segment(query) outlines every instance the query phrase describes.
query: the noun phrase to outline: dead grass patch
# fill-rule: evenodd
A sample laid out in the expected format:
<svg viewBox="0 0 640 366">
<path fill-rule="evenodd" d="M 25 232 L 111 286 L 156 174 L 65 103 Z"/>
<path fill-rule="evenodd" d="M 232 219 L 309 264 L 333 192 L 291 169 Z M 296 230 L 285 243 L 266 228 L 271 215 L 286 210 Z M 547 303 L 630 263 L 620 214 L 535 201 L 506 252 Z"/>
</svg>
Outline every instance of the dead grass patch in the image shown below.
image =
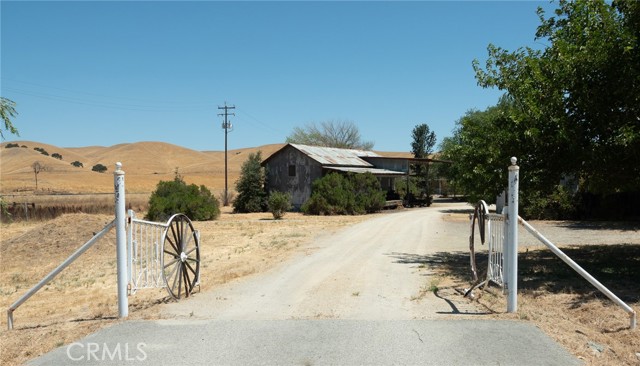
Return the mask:
<svg viewBox="0 0 640 366">
<path fill-rule="evenodd" d="M 14 331 L 6 331 L 6 316 L 0 323 L 0 340 L 1 344 L 0 365 L 21 364 L 53 349 L 70 343 L 118 321 L 116 278 L 115 235 L 112 231 L 14 312 Z M 201 232 L 201 291 L 209 290 L 235 279 L 260 273 L 285 260 L 299 250 L 308 250 L 304 245 L 320 235 L 327 235 L 345 226 L 365 220 L 371 216 L 327 217 L 312 217 L 290 212 L 281 220 L 272 220 L 271 213 L 231 214 L 231 207 L 225 207 L 219 221 L 194 222 L 195 228 Z M 80 214 L 67 214 L 50 221 L 2 224 L 0 243 L 2 270 L 0 274 L 0 306 L 4 310 L 113 219 L 113 215 Z M 129 319 L 157 319 L 160 315 L 158 305 L 170 301 L 164 289 L 140 290 L 129 298 Z"/>
<path fill-rule="evenodd" d="M 640 337 L 637 330 L 629 330 L 629 315 L 612 302 L 545 248 L 521 253 L 519 257 L 519 279 L 518 312 L 513 314 L 506 313 L 506 299 L 499 289 L 494 287 L 482 292 L 476 289 L 475 294 L 478 302 L 487 308 L 493 318 L 520 320 L 532 322 L 577 357 L 590 365 L 637 365 L 640 361 L 636 353 L 640 351 Z M 634 309 L 640 309 L 640 245 L 634 244 L 614 245 L 565 246 L 562 250 Z M 451 276 L 459 289 L 468 288 L 470 283 L 469 254 L 465 252 L 452 253 L 440 253 L 422 258 L 422 262 L 437 272 Z M 486 255 L 477 254 L 478 268 L 486 268 Z"/>
</svg>

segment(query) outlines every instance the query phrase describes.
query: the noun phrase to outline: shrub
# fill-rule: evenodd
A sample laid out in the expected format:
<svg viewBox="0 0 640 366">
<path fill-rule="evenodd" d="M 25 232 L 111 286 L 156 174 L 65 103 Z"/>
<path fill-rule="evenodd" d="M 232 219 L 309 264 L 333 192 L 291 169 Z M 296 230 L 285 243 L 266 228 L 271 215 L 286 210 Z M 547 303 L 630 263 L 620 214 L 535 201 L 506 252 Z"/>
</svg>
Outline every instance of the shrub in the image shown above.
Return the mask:
<svg viewBox="0 0 640 366">
<path fill-rule="evenodd" d="M 387 195 L 381 190 L 380 182 L 372 173 L 360 174 L 350 175 L 349 178 L 352 183 L 355 199 L 354 206 L 354 213 L 357 214 L 378 212 L 383 208 L 386 202 L 385 196 Z"/>
<path fill-rule="evenodd" d="M 354 197 L 352 193 L 352 187 L 348 179 L 338 173 L 330 173 L 312 183 L 312 194 L 309 200 L 303 204 L 301 208 L 303 212 L 307 214 L 322 215 L 350 214 L 354 205 Z"/>
<path fill-rule="evenodd" d="M 523 216 L 530 219 L 562 220 L 573 219 L 577 218 L 577 207 L 579 204 L 579 197 L 575 196 L 567 189 L 561 185 L 557 185 L 550 194 L 544 195 L 540 192 L 531 192 L 527 195 L 521 195 L 522 198 L 520 207 L 522 208 Z"/>
<path fill-rule="evenodd" d="M 177 174 L 173 181 L 160 181 L 149 199 L 149 209 L 145 218 L 148 220 L 159 221 L 165 221 L 173 215 L 177 213 L 183 213 L 193 220 L 203 221 L 216 219 L 220 216 L 219 202 L 204 185 L 198 186 L 194 184 L 188 185 L 184 182 L 180 176 Z"/>
<path fill-rule="evenodd" d="M 75 161 L 71 163 L 72 166 L 82 168 L 83 166 L 83 164 L 82 163 L 78 161 Z"/>
<path fill-rule="evenodd" d="M 99 172 L 99 173 L 103 173 L 107 171 L 107 167 L 102 164 L 97 164 L 92 167 L 92 171 Z"/>
<path fill-rule="evenodd" d="M 34 150 L 37 151 L 46 156 L 49 156 L 49 153 L 43 148 L 39 147 L 35 147 Z"/>
<path fill-rule="evenodd" d="M 62 155 L 58 153 L 53 153 L 51 156 L 54 158 L 61 160 L 63 159 Z"/>
<path fill-rule="evenodd" d="M 330 173 L 324 177 L 315 181 L 312 187 L 312 195 L 308 201 L 304 203 L 301 208 L 304 213 L 317 215 L 356 214 L 360 214 L 376 212 L 383 208 L 385 203 L 385 193 L 381 190 L 379 182 L 371 173 L 359 174 L 350 174 L 346 176 L 336 173 Z"/>
<path fill-rule="evenodd" d="M 5 145 L 5 148 L 12 148 L 19 147 L 19 144 L 15 143 L 9 143 Z"/>
<path fill-rule="evenodd" d="M 236 190 L 238 193 L 233 205 L 235 213 L 262 212 L 266 211 L 267 206 L 266 195 L 264 188 L 265 175 L 264 168 L 260 166 L 262 158 L 260 150 L 256 153 L 251 153 L 248 158 L 243 164 L 241 168 L 241 173 L 236 185 Z"/>
<path fill-rule="evenodd" d="M 275 191 L 269 195 L 268 202 L 268 207 L 273 216 L 276 220 L 280 219 L 284 216 L 287 211 L 291 209 L 291 199 L 289 194 Z"/>
<path fill-rule="evenodd" d="M 12 220 L 12 215 L 9 211 L 8 208 L 8 204 L 1 195 L 0 198 L 0 221 L 3 222 L 11 222 Z"/>
</svg>

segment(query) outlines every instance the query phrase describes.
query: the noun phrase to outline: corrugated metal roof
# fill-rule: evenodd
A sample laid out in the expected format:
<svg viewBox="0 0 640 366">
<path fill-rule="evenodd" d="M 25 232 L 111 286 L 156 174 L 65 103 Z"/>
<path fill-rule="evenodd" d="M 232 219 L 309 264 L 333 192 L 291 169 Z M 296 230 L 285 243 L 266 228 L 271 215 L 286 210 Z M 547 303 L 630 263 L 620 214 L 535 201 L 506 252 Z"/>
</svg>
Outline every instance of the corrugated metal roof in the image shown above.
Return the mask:
<svg viewBox="0 0 640 366">
<path fill-rule="evenodd" d="M 333 165 L 359 167 L 373 167 L 373 165 L 359 157 L 378 157 L 381 156 L 371 151 L 322 147 L 294 144 L 289 144 L 316 161 L 323 165 Z"/>
<path fill-rule="evenodd" d="M 348 167 L 347 167 L 326 167 L 326 169 L 334 170 L 339 171 L 346 172 L 359 173 L 357 174 L 369 172 L 375 175 L 392 175 L 397 176 L 395 175 L 401 176 L 406 174 L 404 172 L 394 171 L 385 169 L 373 168 Z"/>
</svg>

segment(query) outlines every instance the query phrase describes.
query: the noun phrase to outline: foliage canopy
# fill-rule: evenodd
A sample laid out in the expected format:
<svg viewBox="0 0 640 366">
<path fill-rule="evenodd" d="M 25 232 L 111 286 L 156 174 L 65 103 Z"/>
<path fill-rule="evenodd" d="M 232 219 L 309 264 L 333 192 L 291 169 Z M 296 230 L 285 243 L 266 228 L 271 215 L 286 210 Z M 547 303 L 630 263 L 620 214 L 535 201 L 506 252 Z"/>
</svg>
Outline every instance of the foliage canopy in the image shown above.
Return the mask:
<svg viewBox="0 0 640 366">
<path fill-rule="evenodd" d="M 240 176 L 236 184 L 236 190 L 238 194 L 234 201 L 233 205 L 235 213 L 264 212 L 267 208 L 266 194 L 264 190 L 265 174 L 264 168 L 261 165 L 262 159 L 260 150 L 256 153 L 251 153 L 242 166 Z"/>
<path fill-rule="evenodd" d="M 433 149 L 436 143 L 436 137 L 435 132 L 431 131 L 429 126 L 425 123 L 415 126 L 412 132 L 411 152 L 413 153 L 415 158 L 428 158 L 433 151 Z M 428 196 L 430 195 L 429 178 L 429 165 L 415 164 L 413 167 L 417 179 L 416 184 L 419 189 L 421 194 Z"/>
<path fill-rule="evenodd" d="M 157 185 L 156 189 L 151 195 L 149 201 L 149 209 L 145 218 L 148 220 L 159 221 L 166 221 L 173 215 L 179 213 L 183 213 L 191 219 L 199 221 L 212 220 L 218 218 L 220 214 L 219 203 L 209 190 L 204 185 L 198 186 L 194 184 L 187 185 L 178 174 L 173 181 L 160 181 Z"/>
<path fill-rule="evenodd" d="M 16 106 L 15 102 L 9 99 L 4 97 L 0 97 L 0 118 L 3 120 L 4 130 L 16 135 L 19 136 L 19 132 L 14 126 L 11 119 L 17 115 L 15 107 Z M 0 139 L 4 140 L 3 128 L 0 128 Z"/>
<path fill-rule="evenodd" d="M 107 171 L 108 169 L 105 165 L 101 164 L 97 164 L 92 167 L 92 171 L 99 172 L 99 173 L 103 173 Z"/>
<path fill-rule="evenodd" d="M 301 207 L 302 211 L 307 214 L 320 215 L 349 215 L 371 213 L 379 211 L 384 207 L 385 201 L 385 194 L 381 189 L 379 181 L 371 173 L 342 175 L 338 173 L 330 173 L 312 183 L 312 195 Z"/>
<path fill-rule="evenodd" d="M 524 47 L 511 52 L 492 44 L 488 45 L 488 58 L 483 68 L 476 59 L 473 64 L 478 83 L 481 87 L 502 89 L 505 94 L 498 104 L 483 111 L 469 111 L 457 122 L 453 136 L 444 140 L 441 145 L 444 157 L 454 162 L 447 170 L 451 181 L 468 193 L 471 200 L 492 198 L 506 186 L 506 168 L 510 156 L 518 157 L 521 170 L 522 199 L 542 199 L 566 212 L 566 204 L 579 204 L 571 199 L 573 193 L 602 195 L 640 191 L 640 107 L 640 2 L 630 1 L 577 0 L 572 1 L 560 0 L 556 10 L 549 16 L 539 7 L 538 12 L 540 23 L 535 34 L 537 42 L 549 45 L 541 50 Z"/>
<path fill-rule="evenodd" d="M 362 141 L 358 127 L 351 121 L 331 121 L 325 121 L 318 124 L 314 123 L 310 123 L 302 127 L 295 127 L 292 133 L 287 138 L 285 142 L 316 146 L 351 149 L 370 150 L 373 148 L 373 142 Z"/>
</svg>

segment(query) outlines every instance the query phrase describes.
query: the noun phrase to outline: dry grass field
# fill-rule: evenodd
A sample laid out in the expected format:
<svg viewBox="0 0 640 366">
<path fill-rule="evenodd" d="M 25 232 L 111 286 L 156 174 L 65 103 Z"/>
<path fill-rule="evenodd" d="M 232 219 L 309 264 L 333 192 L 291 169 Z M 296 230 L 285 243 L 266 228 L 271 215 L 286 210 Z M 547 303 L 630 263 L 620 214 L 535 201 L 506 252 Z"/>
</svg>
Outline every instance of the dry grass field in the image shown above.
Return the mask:
<svg viewBox="0 0 640 366">
<path fill-rule="evenodd" d="M 113 230 L 47 285 L 14 312 L 14 331 L 7 331 L 5 314 L 0 322 L 1 365 L 20 364 L 60 346 L 70 343 L 101 328 L 118 321 L 116 281 L 115 237 Z M 225 208 L 220 220 L 194 223 L 195 228 L 200 231 L 202 243 L 201 291 L 205 291 L 238 278 L 260 273 L 283 261 L 295 252 L 309 250 L 303 244 L 320 235 L 327 235 L 342 227 L 364 220 L 366 216 L 344 217 L 306 217 L 297 213 L 288 213 L 283 220 L 273 220 L 270 213 L 248 214 L 230 214 L 230 208 Z M 0 308 L 4 310 L 110 221 L 114 218 L 108 215 L 66 214 L 53 220 L 38 222 L 33 221 L 2 225 L 2 239 L 0 243 L 3 269 L 0 273 Z M 159 315 L 158 305 L 170 300 L 165 289 L 140 290 L 129 298 L 130 310 L 129 319 L 157 319 Z"/>
</svg>

